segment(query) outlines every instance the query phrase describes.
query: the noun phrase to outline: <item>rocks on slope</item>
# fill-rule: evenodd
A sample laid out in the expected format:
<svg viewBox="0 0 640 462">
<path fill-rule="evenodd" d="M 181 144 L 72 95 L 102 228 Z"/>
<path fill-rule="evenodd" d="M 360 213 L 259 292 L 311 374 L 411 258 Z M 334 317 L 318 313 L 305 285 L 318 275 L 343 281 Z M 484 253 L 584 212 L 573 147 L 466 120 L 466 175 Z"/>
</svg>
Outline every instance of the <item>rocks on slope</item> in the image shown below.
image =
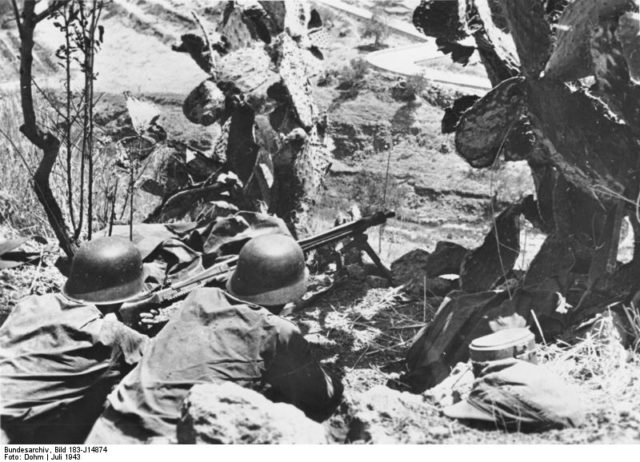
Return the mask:
<svg viewBox="0 0 640 462">
<path fill-rule="evenodd" d="M 273 403 L 262 395 L 254 391 L 229 382 L 218 384 L 194 385 L 184 402 L 182 418 L 177 428 L 178 443 L 191 444 L 197 443 L 242 444 L 321 444 L 327 441 L 323 426 L 307 418 L 302 411 L 291 405 L 282 403 Z"/>
<path fill-rule="evenodd" d="M 427 402 L 423 396 L 394 390 L 384 386 L 378 386 L 369 390 L 346 397 L 343 406 L 343 415 L 348 427 L 346 442 L 361 442 L 377 444 L 389 444 L 410 443 L 415 444 L 434 443 L 449 436 L 451 432 L 449 428 L 443 425 L 443 420 L 439 416 L 439 410 Z"/>
</svg>

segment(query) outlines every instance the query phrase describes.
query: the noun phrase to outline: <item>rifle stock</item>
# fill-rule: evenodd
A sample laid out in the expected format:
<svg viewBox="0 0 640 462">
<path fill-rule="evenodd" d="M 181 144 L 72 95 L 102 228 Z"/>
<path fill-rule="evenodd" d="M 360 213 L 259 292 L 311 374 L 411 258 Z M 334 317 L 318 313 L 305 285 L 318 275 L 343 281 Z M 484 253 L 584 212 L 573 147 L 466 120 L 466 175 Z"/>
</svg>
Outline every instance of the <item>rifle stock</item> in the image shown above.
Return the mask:
<svg viewBox="0 0 640 462">
<path fill-rule="evenodd" d="M 238 256 L 234 255 L 223 261 L 215 264 L 201 272 L 189 278 L 166 287 L 149 292 L 139 299 L 125 305 L 120 309 L 120 313 L 123 318 L 132 319 L 131 310 L 138 311 L 164 305 L 177 300 L 185 296 L 193 290 L 215 280 L 224 281 L 237 264 Z M 396 213 L 389 211 L 380 211 L 373 214 L 343 225 L 338 226 L 323 233 L 300 240 L 299 243 L 305 253 L 348 237 L 353 237 L 363 234 L 368 228 L 384 224 L 388 218 L 394 217 Z"/>
</svg>

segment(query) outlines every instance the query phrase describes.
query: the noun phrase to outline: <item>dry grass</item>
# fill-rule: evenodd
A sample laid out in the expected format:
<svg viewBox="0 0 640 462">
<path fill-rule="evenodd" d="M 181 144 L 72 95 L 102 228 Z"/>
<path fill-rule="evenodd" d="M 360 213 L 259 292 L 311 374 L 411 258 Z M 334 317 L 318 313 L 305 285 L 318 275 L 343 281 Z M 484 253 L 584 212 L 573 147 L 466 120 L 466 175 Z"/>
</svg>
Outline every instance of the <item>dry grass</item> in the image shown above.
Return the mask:
<svg viewBox="0 0 640 462">
<path fill-rule="evenodd" d="M 546 366 L 569 382 L 573 383 L 581 389 L 590 409 L 589 414 L 600 420 L 604 420 L 615 425 L 619 424 L 631 414 L 640 412 L 640 355 L 625 348 L 620 341 L 620 335 L 614 319 L 611 315 L 602 315 L 590 330 L 574 344 L 570 345 L 562 343 L 540 346 L 539 353 Z"/>
<path fill-rule="evenodd" d="M 365 391 L 376 385 L 384 385 L 390 380 L 397 379 L 403 367 L 403 359 L 412 338 L 422 326 L 423 310 L 422 302 L 412 303 L 407 301 L 402 287 L 392 288 L 370 288 L 365 281 L 355 281 L 347 279 L 328 294 L 320 299 L 313 309 L 307 309 L 294 315 L 297 324 L 308 327 L 307 338 L 325 359 L 325 363 L 343 378 L 346 388 L 352 391 Z"/>
<path fill-rule="evenodd" d="M 0 224 L 7 224 L 24 235 L 41 235 L 48 238 L 55 239 L 42 207 L 34 193 L 31 178 L 39 163 L 42 153 L 26 139 L 19 130 L 22 118 L 19 98 L 17 94 L 0 94 L 0 161 L 3 167 L 0 171 Z M 118 152 L 122 149 L 116 141 L 103 134 L 100 127 L 96 127 L 97 138 L 94 149 L 93 217 L 92 230 L 98 230 L 107 226 L 111 209 L 110 196 L 113 192 L 117 181 L 116 222 L 125 222 L 127 218 L 125 199 L 127 188 L 127 173 L 114 168 Z M 70 224 L 69 192 L 66 167 L 67 157 L 64 142 L 50 177 L 50 186 L 65 217 L 66 223 Z M 71 137 L 76 141 L 72 152 L 71 167 L 73 207 L 77 222 L 80 199 L 80 165 L 79 146 L 81 138 L 81 127 L 75 126 Z M 63 136 L 59 129 L 61 121 L 58 115 L 42 97 L 37 110 L 39 119 L 45 128 L 53 132 L 62 140 Z M 150 210 L 139 196 L 145 193 L 137 192 L 136 222 L 142 220 Z M 46 99 L 50 101 L 55 101 L 55 95 L 51 92 Z M 86 210 L 86 183 L 85 185 L 85 214 Z"/>
<path fill-rule="evenodd" d="M 19 128 L 22 115 L 20 111 L 18 98 L 13 95 L 0 95 L 0 160 L 2 167 L 0 171 L 0 224 L 6 223 L 21 233 L 48 236 L 52 235 L 43 213 L 42 208 L 36 197 L 30 180 L 32 171 L 37 167 L 38 155 L 36 148 L 20 133 Z"/>
<path fill-rule="evenodd" d="M 372 319 L 377 315 L 387 310 L 392 309 L 395 304 L 406 300 L 402 293 L 403 287 L 399 287 L 386 289 L 372 289 L 368 291 L 364 298 L 351 308 L 350 311 L 357 315 L 356 320 L 361 318 L 368 321 Z"/>
<path fill-rule="evenodd" d="M 623 306 L 623 310 L 626 318 L 627 319 L 630 332 L 629 333 L 633 339 L 632 343 L 631 348 L 635 353 L 640 353 L 640 311 L 636 305 L 632 302 L 630 306 Z"/>
<path fill-rule="evenodd" d="M 0 270 L 0 326 L 2 324 L 17 302 L 23 297 L 34 294 L 42 294 L 57 291 L 65 279 L 53 264 L 59 255 L 59 251 L 56 244 L 47 246 L 39 244 L 34 241 L 29 241 L 20 248 L 22 250 L 41 253 L 41 261 L 36 265 L 24 265 L 10 269 Z M 17 231 L 0 223 L 0 238 L 15 238 L 19 236 Z"/>
</svg>

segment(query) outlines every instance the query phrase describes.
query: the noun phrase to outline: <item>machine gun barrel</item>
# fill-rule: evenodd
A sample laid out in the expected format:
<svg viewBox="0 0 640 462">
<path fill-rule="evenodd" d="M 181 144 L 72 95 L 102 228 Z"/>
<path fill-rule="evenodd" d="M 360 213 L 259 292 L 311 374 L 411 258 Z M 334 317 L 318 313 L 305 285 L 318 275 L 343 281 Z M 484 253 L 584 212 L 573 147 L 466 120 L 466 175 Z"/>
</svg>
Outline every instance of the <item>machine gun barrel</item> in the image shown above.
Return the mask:
<svg viewBox="0 0 640 462">
<path fill-rule="evenodd" d="M 214 265 L 191 277 L 173 284 L 167 287 L 146 294 L 140 299 L 132 303 L 138 307 L 142 306 L 159 305 L 179 299 L 198 287 L 202 286 L 211 281 L 222 278 L 234 269 L 237 264 L 238 256 L 234 255 L 225 260 Z M 384 224 L 388 218 L 394 217 L 396 213 L 389 211 L 380 211 L 373 214 L 343 225 L 338 226 L 323 233 L 300 240 L 299 244 L 305 252 L 319 248 L 342 239 L 363 234 L 368 228 Z"/>
<path fill-rule="evenodd" d="M 368 228 L 380 225 L 385 223 L 387 219 L 395 216 L 395 212 L 387 211 L 384 212 L 380 211 L 373 214 L 355 221 L 338 226 L 329 231 L 298 241 L 304 252 L 315 249 L 344 238 L 364 233 Z"/>
</svg>

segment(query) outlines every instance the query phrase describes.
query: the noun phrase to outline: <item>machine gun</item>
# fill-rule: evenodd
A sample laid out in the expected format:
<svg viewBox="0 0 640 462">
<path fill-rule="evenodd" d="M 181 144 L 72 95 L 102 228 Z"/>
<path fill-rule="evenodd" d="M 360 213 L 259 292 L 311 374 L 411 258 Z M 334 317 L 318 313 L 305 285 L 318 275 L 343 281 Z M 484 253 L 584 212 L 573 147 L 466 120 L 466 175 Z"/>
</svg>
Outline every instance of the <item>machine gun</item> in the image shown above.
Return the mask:
<svg viewBox="0 0 640 462">
<path fill-rule="evenodd" d="M 133 313 L 153 308 L 165 306 L 184 297 L 195 289 L 213 282 L 222 282 L 226 280 L 237 264 L 239 256 L 235 255 L 217 263 L 197 274 L 168 286 L 151 291 L 145 294 L 139 299 L 124 304 L 120 311 L 120 315 L 126 319 L 132 319 Z M 345 249 L 357 247 L 366 252 L 374 263 L 378 266 L 385 276 L 391 281 L 391 273 L 383 264 L 378 256 L 368 243 L 365 232 L 368 228 L 386 223 L 387 219 L 395 216 L 395 212 L 377 212 L 369 216 L 338 226 L 323 233 L 300 240 L 299 243 L 304 253 L 350 237 L 351 242 L 346 245 Z"/>
</svg>

